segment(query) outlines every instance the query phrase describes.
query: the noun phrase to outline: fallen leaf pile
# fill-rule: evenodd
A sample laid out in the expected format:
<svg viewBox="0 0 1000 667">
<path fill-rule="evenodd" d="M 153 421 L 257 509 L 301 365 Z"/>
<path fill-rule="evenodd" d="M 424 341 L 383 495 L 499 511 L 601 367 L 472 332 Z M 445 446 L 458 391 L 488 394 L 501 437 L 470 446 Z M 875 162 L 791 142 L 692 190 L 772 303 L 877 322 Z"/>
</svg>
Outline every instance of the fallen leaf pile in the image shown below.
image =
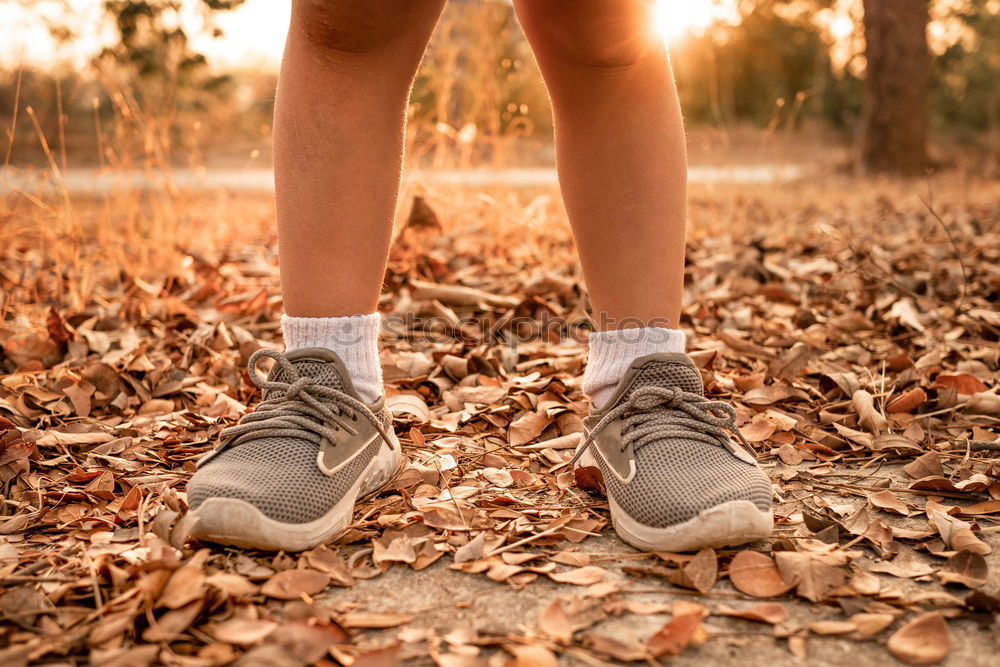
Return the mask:
<svg viewBox="0 0 1000 667">
<path fill-rule="evenodd" d="M 584 663 L 650 661 L 764 640 L 796 656 L 822 659 L 830 638 L 854 641 L 910 664 L 930 664 L 949 656 L 959 631 L 997 646 L 1000 411 L 1000 207 L 995 190 L 972 197 L 947 185 L 925 205 L 901 185 L 895 198 L 866 187 L 838 199 L 795 191 L 733 195 L 694 193 L 683 321 L 709 396 L 735 405 L 740 429 L 771 476 L 777 500 L 774 537 L 743 548 L 640 555 L 602 536 L 613 535 L 599 476 L 568 468 L 588 406 L 580 390 L 588 307 L 571 240 L 553 192 L 448 194 L 419 200 L 394 239 L 381 306 L 387 328 L 382 359 L 389 407 L 410 462 L 386 491 L 360 504 L 348 532 L 336 541 L 301 554 L 247 552 L 191 542 L 184 487 L 198 459 L 258 398 L 243 369 L 258 348 L 280 348 L 276 256 L 266 198 L 257 202 L 260 229 L 206 248 L 175 241 L 169 272 L 101 262 L 101 243 L 82 234 L 49 240 L 75 249 L 76 262 L 57 261 L 41 235 L 16 234 L 0 248 L 0 369 L 0 654 L 7 664 L 88 659 L 94 664 L 392 664 L 411 659 L 445 665 L 555 665 L 558 656 Z M 342 595 L 393 571 L 415 578 L 429 568 L 489 579 L 510 590 L 555 592 L 512 629 L 490 631 L 490 624 L 437 627 L 420 621 L 432 609 L 471 602 L 401 595 L 393 606 Z M 0 220 L 41 216 L 29 201 L 10 195 Z M 136 235 L 133 258 L 150 242 Z"/>
</svg>

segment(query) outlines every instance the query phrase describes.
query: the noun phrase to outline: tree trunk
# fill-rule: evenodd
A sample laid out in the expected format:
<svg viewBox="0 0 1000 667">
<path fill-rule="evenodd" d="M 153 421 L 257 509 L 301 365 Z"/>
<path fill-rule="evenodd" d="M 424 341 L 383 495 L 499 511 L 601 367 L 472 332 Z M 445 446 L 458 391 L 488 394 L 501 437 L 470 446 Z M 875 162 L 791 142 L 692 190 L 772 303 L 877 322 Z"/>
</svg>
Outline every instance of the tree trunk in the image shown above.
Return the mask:
<svg viewBox="0 0 1000 667">
<path fill-rule="evenodd" d="M 928 19 L 928 0 L 864 0 L 864 28 L 867 66 L 864 84 L 864 99 L 862 157 L 863 166 L 870 171 L 909 174 L 922 173 L 928 164 L 926 149 L 929 117 L 930 57 L 926 35 Z"/>
</svg>

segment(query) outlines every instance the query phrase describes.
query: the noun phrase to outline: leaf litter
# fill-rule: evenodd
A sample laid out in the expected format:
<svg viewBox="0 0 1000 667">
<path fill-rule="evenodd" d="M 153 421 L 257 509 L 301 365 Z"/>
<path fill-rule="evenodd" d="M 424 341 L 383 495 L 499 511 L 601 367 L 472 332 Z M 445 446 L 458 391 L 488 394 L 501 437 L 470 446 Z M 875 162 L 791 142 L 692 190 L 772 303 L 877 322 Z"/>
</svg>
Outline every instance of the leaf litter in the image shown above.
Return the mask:
<svg viewBox="0 0 1000 667">
<path fill-rule="evenodd" d="M 484 665 L 491 656 L 520 665 L 555 664 L 558 655 L 586 661 L 649 661 L 768 632 L 794 656 L 821 655 L 823 637 L 875 642 L 904 663 L 929 664 L 945 659 L 963 622 L 992 623 L 1000 610 L 993 554 L 1000 515 L 1000 353 L 998 207 L 972 199 L 949 199 L 933 212 L 866 191 L 849 199 L 802 205 L 745 196 L 693 198 L 684 317 L 709 396 L 734 403 L 740 426 L 775 483 L 777 527 L 771 539 L 747 547 L 686 554 L 636 554 L 591 546 L 596 536 L 612 534 L 599 472 L 567 469 L 588 408 L 580 390 L 587 301 L 565 224 L 533 225 L 540 206 L 555 220 L 562 216 L 541 193 L 525 205 L 484 195 L 419 200 L 393 246 L 380 308 L 388 321 L 383 362 L 390 408 L 410 463 L 384 492 L 361 503 L 346 535 L 303 554 L 273 554 L 202 546 L 188 539 L 184 484 L 219 432 L 252 406 L 257 397 L 243 370 L 250 353 L 262 347 L 280 348 L 276 258 L 263 214 L 259 244 L 220 246 L 213 258 L 177 242 L 171 271 L 152 276 L 129 264 L 102 272 L 97 241 L 76 251 L 87 260 L 61 264 L 30 233 L 6 245 L 0 258 L 4 313 L 0 326 L 0 475 L 5 499 L 0 517 L 0 654 L 13 663 L 86 657 L 96 664 L 258 664 L 281 656 L 291 664 L 388 664 L 425 658 L 441 665 Z M 420 626 L 427 601 L 414 599 L 393 610 L 338 599 L 338 592 L 397 568 L 416 570 L 442 566 L 517 590 L 560 583 L 559 594 L 511 633 Z M 622 618 L 649 618 L 654 624 L 641 638 L 613 630 Z M 738 234 L 722 224 L 736 214 L 755 223 Z M 821 620 L 794 613 L 805 601 L 824 611 Z M 5 203 L 13 216 L 39 215 L 13 199 Z"/>
</svg>

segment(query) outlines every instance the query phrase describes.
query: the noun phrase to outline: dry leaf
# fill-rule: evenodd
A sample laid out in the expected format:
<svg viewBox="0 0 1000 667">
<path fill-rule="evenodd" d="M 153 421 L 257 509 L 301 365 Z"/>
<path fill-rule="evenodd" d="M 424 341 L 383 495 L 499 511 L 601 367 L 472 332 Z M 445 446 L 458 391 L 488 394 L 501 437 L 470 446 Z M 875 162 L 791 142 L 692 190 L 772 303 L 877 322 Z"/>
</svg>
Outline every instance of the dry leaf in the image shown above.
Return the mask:
<svg viewBox="0 0 1000 667">
<path fill-rule="evenodd" d="M 850 621 L 856 628 L 860 636 L 865 637 L 871 637 L 881 632 L 890 626 L 895 618 L 893 615 L 885 613 L 859 613 L 851 616 Z"/>
<path fill-rule="evenodd" d="M 508 645 L 504 648 L 514 656 L 514 660 L 507 664 L 513 667 L 557 667 L 558 663 L 556 656 L 549 650 L 543 646 L 535 645 Z"/>
<path fill-rule="evenodd" d="M 785 593 L 795 586 L 795 583 L 787 583 L 782 577 L 774 561 L 768 556 L 755 551 L 745 550 L 737 553 L 730 564 L 728 573 L 733 586 L 742 592 L 755 597 L 774 597 Z"/>
<path fill-rule="evenodd" d="M 847 621 L 818 621 L 809 624 L 808 628 L 812 633 L 820 635 L 839 635 L 854 632 L 857 628 L 853 622 Z"/>
<path fill-rule="evenodd" d="M 926 393 L 921 387 L 916 387 L 891 401 L 886 407 L 886 412 L 891 414 L 912 413 L 919 407 L 925 403 L 927 399 Z"/>
<path fill-rule="evenodd" d="M 236 618 L 213 624 L 209 627 L 210 634 L 218 641 L 246 646 L 260 643 L 278 627 L 277 623 L 269 620 L 255 619 L 245 619 Z"/>
<path fill-rule="evenodd" d="M 969 550 L 960 550 L 950 557 L 939 572 L 939 577 L 942 584 L 957 583 L 973 589 L 987 584 L 989 574 L 987 562 L 983 555 Z"/>
<path fill-rule="evenodd" d="M 261 593 L 273 598 L 287 600 L 299 599 L 303 596 L 313 596 L 320 592 L 328 585 L 330 578 L 326 573 L 309 570 L 293 569 L 277 573 L 261 586 Z"/>
<path fill-rule="evenodd" d="M 413 618 L 412 614 L 388 612 L 351 612 L 341 616 L 339 619 L 341 625 L 346 628 L 368 629 L 377 628 L 385 628 L 394 627 L 408 623 Z"/>
<path fill-rule="evenodd" d="M 158 600 L 156 606 L 161 606 L 173 609 L 177 609 L 202 598 L 206 579 L 202 568 L 210 553 L 206 548 L 198 552 L 182 566 L 173 572 Z"/>
<path fill-rule="evenodd" d="M 919 615 L 900 627 L 888 640 L 888 648 L 894 657 L 907 664 L 918 665 L 934 664 L 944 659 L 950 650 L 951 638 L 949 629 L 943 614 L 939 610 Z"/>
<path fill-rule="evenodd" d="M 677 585 L 696 590 L 703 594 L 707 593 L 716 582 L 718 571 L 717 557 L 715 551 L 709 548 L 700 551 L 687 563 L 673 573 L 669 580 Z"/>
<path fill-rule="evenodd" d="M 603 581 L 607 573 L 605 569 L 595 566 L 587 566 L 564 572 L 554 572 L 547 574 L 555 582 L 587 586 Z"/>
<path fill-rule="evenodd" d="M 847 578 L 846 572 L 835 565 L 838 559 L 829 557 L 834 555 L 793 552 L 776 552 L 775 562 L 783 580 L 795 582 L 797 593 L 815 603 L 826 599 L 829 592 L 844 584 Z"/>
<path fill-rule="evenodd" d="M 707 615 L 707 611 L 703 606 L 682 600 L 674 602 L 673 614 L 671 619 L 647 640 L 646 646 L 652 656 L 657 657 L 666 655 L 675 656 L 680 654 L 687 645 L 693 641 L 702 641 L 705 636 L 704 631 L 701 626 L 701 620 Z"/>
<path fill-rule="evenodd" d="M 559 599 L 555 599 L 541 611 L 539 615 L 539 627 L 541 631 L 553 639 L 564 644 L 569 643 L 572 637 L 573 631 L 570 621 Z"/>
<path fill-rule="evenodd" d="M 889 490 L 882 491 L 870 494 L 868 498 L 872 505 L 881 509 L 905 516 L 910 516 L 909 508 Z"/>
<path fill-rule="evenodd" d="M 777 603 L 764 603 L 741 609 L 734 609 L 724 604 L 719 606 L 716 612 L 722 615 L 741 618 L 775 625 L 780 624 L 785 622 L 787 618 L 787 611 L 784 605 Z"/>
<path fill-rule="evenodd" d="M 857 389 L 852 396 L 852 403 L 854 408 L 858 415 L 859 423 L 869 431 L 875 434 L 879 434 L 885 432 L 888 426 L 887 419 L 874 407 L 874 398 L 870 392 L 862 389 Z"/>
<path fill-rule="evenodd" d="M 927 514 L 932 525 L 936 528 L 947 545 L 954 550 L 967 550 L 979 554 L 984 555 L 992 553 L 992 548 L 975 536 L 972 532 L 970 524 L 955 518 L 942 511 L 934 509 L 928 509 Z"/>
</svg>

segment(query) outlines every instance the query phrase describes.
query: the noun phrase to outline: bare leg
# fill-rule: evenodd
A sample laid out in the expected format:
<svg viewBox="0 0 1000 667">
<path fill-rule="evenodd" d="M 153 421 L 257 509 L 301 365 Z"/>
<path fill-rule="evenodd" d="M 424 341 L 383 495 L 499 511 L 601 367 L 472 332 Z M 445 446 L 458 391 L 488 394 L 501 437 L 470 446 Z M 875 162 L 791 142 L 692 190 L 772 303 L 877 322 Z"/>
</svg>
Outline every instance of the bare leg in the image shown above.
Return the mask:
<svg viewBox="0 0 1000 667">
<path fill-rule="evenodd" d="M 384 273 L 401 168 L 406 107 L 412 79 L 445 0 L 294 0 L 291 25 L 281 70 L 276 105 L 274 136 L 276 193 L 282 287 L 286 313 L 300 317 L 327 317 L 374 312 Z"/>
<path fill-rule="evenodd" d="M 597 323 L 602 330 L 649 325 L 677 327 L 683 283 L 686 186 L 686 157 L 682 121 L 675 87 L 665 48 L 652 29 L 652 3 L 647 0 L 573 0 L 515 0 L 516 11 L 542 70 L 554 109 L 558 170 L 562 192 L 575 236 Z"/>
</svg>

